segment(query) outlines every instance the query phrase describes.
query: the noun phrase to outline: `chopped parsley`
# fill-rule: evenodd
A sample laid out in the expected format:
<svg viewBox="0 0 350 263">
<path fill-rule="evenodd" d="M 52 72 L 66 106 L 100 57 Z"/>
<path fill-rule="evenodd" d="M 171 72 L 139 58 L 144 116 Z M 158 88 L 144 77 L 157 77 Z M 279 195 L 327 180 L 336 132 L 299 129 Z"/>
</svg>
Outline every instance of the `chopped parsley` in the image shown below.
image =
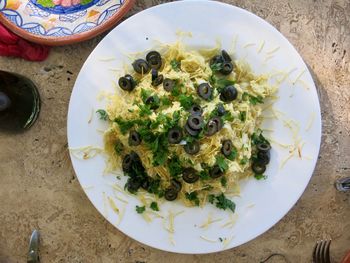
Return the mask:
<svg viewBox="0 0 350 263">
<path fill-rule="evenodd" d="M 255 179 L 259 180 L 263 179 L 266 180 L 267 178 L 267 176 L 262 174 L 256 174 L 254 175 Z"/>
<path fill-rule="evenodd" d="M 135 209 L 137 213 L 141 214 L 146 210 L 145 206 L 141 206 L 141 207 L 136 205 L 136 209 Z"/>
<path fill-rule="evenodd" d="M 156 201 L 155 203 L 154 201 L 150 204 L 150 208 L 155 211 L 159 211 L 158 205 Z"/>
<path fill-rule="evenodd" d="M 234 202 L 229 199 L 228 200 L 222 192 L 221 194 L 216 196 L 212 195 L 209 195 L 208 200 L 211 204 L 215 204 L 216 207 L 224 210 L 229 209 L 233 212 L 235 212 L 235 208 L 236 206 Z"/>
<path fill-rule="evenodd" d="M 156 179 L 152 179 L 150 182 L 149 186 L 147 190 L 150 194 L 151 193 L 158 195 L 160 197 L 162 197 L 164 195 L 164 191 L 160 188 L 160 179 L 159 177 Z"/>
<path fill-rule="evenodd" d="M 203 170 L 199 172 L 199 176 L 201 180 L 206 180 L 210 179 L 210 178 L 209 174 L 207 170 Z"/>
<path fill-rule="evenodd" d="M 246 92 L 245 91 L 242 95 L 242 100 L 245 101 L 249 100 L 249 102 L 253 105 L 257 105 L 259 102 L 260 104 L 264 103 L 263 101 L 263 97 L 259 95 L 258 96 L 254 96 Z"/>
<path fill-rule="evenodd" d="M 122 118 L 118 117 L 113 121 L 117 123 L 120 131 L 124 136 L 130 128 L 131 129 L 134 125 L 135 125 L 137 121 L 133 120 L 123 120 Z"/>
<path fill-rule="evenodd" d="M 217 63 L 213 64 L 210 66 L 211 70 L 215 73 L 220 71 L 222 68 L 222 63 Z"/>
<path fill-rule="evenodd" d="M 170 160 L 168 162 L 168 170 L 171 176 L 177 178 L 183 172 L 183 168 L 181 164 L 180 160 L 178 156 L 174 154 Z"/>
<path fill-rule="evenodd" d="M 160 104 L 163 106 L 170 106 L 172 103 L 170 99 L 168 97 L 164 96 L 160 98 Z"/>
<path fill-rule="evenodd" d="M 124 146 L 120 140 L 117 140 L 115 145 L 114 148 L 115 151 L 117 155 L 121 155 L 122 151 L 123 153 L 124 147 Z"/>
<path fill-rule="evenodd" d="M 176 60 L 177 59 L 172 59 L 174 60 L 171 60 L 170 64 L 173 70 L 177 71 L 176 72 L 180 71 L 181 62 Z"/>
<path fill-rule="evenodd" d="M 243 122 L 245 122 L 246 118 L 246 111 L 241 111 L 239 114 L 239 119 Z"/>
<path fill-rule="evenodd" d="M 213 87 L 217 89 L 220 93 L 221 91 L 221 90 L 227 86 L 236 84 L 235 83 L 235 81 L 226 79 L 224 78 L 220 78 L 216 77 L 218 76 L 212 75 L 209 80 L 209 81 Z"/>
<path fill-rule="evenodd" d="M 150 110 L 150 106 L 142 104 L 139 104 L 138 106 L 140 110 L 139 112 L 139 116 L 142 117 L 149 115 L 153 114 L 152 113 L 151 108 Z"/>
<path fill-rule="evenodd" d="M 236 158 L 237 154 L 237 151 L 234 147 L 231 152 L 227 157 L 226 155 L 226 158 L 232 161 Z"/>
<path fill-rule="evenodd" d="M 185 197 L 192 202 L 197 206 L 199 206 L 200 201 L 199 200 L 197 194 L 197 192 L 196 191 L 189 193 L 185 193 Z"/>
<path fill-rule="evenodd" d="M 262 144 L 260 143 L 265 143 L 270 145 L 269 141 L 262 135 L 262 132 L 259 128 L 251 137 L 252 143 L 253 145 Z"/>
<path fill-rule="evenodd" d="M 221 172 L 225 172 L 228 168 L 228 164 L 224 157 L 220 155 L 219 155 L 217 156 L 216 157 L 216 163 L 219 167 L 221 171 Z"/>
<path fill-rule="evenodd" d="M 240 164 L 243 165 L 247 164 L 249 160 L 245 155 L 240 161 Z"/>
<path fill-rule="evenodd" d="M 184 94 L 180 94 L 178 98 L 179 101 L 181 105 L 185 110 L 189 110 L 193 105 L 194 103 L 194 99 L 192 95 L 188 95 L 190 96 Z"/>
<path fill-rule="evenodd" d="M 106 111 L 102 109 L 99 109 L 95 112 L 99 114 L 99 118 L 102 120 L 107 121 L 108 117 L 108 115 Z"/>
<path fill-rule="evenodd" d="M 141 91 L 140 95 L 141 95 L 142 100 L 145 104 L 145 102 L 147 99 L 148 98 L 151 96 L 152 92 L 151 90 L 146 90 L 142 88 Z"/>
<path fill-rule="evenodd" d="M 220 182 L 223 187 L 226 187 L 227 185 L 227 181 L 226 177 L 223 176 L 223 178 L 222 176 Z"/>
</svg>

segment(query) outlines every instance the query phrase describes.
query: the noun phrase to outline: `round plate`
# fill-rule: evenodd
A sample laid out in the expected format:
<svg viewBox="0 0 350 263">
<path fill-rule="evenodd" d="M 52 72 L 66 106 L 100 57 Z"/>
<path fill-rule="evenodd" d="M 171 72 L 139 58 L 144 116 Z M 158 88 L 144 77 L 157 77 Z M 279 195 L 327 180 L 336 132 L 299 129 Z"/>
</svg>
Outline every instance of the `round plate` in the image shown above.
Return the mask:
<svg viewBox="0 0 350 263">
<path fill-rule="evenodd" d="M 119 89 L 116 84 L 118 74 L 124 74 L 114 70 L 123 68 L 123 63 L 131 64 L 127 54 L 148 50 L 156 48 L 159 43 L 172 43 L 179 39 L 191 48 L 214 47 L 218 41 L 222 42 L 222 47 L 234 53 L 236 58 L 246 60 L 256 73 L 272 73 L 271 81 L 281 82 L 278 94 L 279 99 L 274 103 L 274 110 L 265 110 L 266 120 L 263 125 L 266 129 L 265 135 L 273 139 L 273 147 L 271 155 L 271 162 L 266 173 L 267 180 L 249 179 L 241 182 L 241 195 L 232 199 L 237 204 L 235 225 L 231 212 L 220 210 L 209 204 L 203 208 L 187 208 L 178 203 L 164 203 L 161 207 L 162 218 L 155 218 L 148 224 L 141 215 L 136 213 L 135 206 L 141 203 L 133 196 L 127 195 L 128 202 L 123 219 L 119 222 L 119 218 L 109 200 L 113 200 L 119 210 L 123 210 L 124 204 L 111 186 L 116 183 L 123 188 L 125 179 L 122 175 L 119 181 L 114 174 L 103 175 L 105 164 L 103 156 L 99 155 L 91 159 L 81 160 L 71 155 L 74 168 L 80 183 L 91 201 L 100 213 L 112 224 L 125 234 L 149 246 L 168 251 L 184 253 L 209 253 L 235 247 L 255 238 L 266 231 L 279 221 L 292 207 L 302 194 L 311 177 L 316 163 L 320 145 L 321 131 L 321 118 L 317 92 L 310 74 L 303 60 L 291 44 L 272 26 L 257 16 L 237 7 L 212 1 L 179 1 L 150 8 L 126 20 L 106 36 L 91 54 L 85 63 L 76 82 L 70 101 L 68 116 L 68 137 L 69 147 L 73 148 L 91 145 L 102 147 L 103 143 L 101 130 L 107 129 L 107 123 L 98 119 L 97 115 L 90 120 L 92 112 L 105 107 L 105 101 L 99 96 L 107 91 L 114 92 Z M 179 214 L 174 219 L 174 231 L 169 231 L 169 213 Z M 215 221 L 207 227 L 203 226 L 209 215 Z M 293 145 L 288 147 L 284 144 Z"/>
<path fill-rule="evenodd" d="M 48 45 L 61 45 L 75 43 L 89 39 L 107 30 L 117 23 L 126 13 L 132 6 L 135 0 L 39 0 L 0 0 L 0 21 L 13 32 L 30 41 Z"/>
</svg>

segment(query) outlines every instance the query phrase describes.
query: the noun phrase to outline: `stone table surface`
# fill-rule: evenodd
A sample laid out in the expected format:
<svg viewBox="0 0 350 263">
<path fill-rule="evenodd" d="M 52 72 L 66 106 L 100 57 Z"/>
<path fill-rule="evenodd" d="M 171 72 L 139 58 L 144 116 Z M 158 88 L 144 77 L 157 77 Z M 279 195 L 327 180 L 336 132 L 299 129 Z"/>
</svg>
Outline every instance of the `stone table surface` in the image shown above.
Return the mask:
<svg viewBox="0 0 350 263">
<path fill-rule="evenodd" d="M 319 90 L 323 121 L 322 142 L 319 160 L 313 176 L 302 197 L 286 216 L 271 229 L 257 238 L 239 247 L 222 252 L 205 255 L 185 255 L 169 253 L 148 247 L 133 240 L 121 233 L 104 219 L 90 203 L 76 179 L 67 150 L 66 119 L 69 99 L 74 82 L 84 61 L 103 36 L 75 45 L 53 48 L 48 59 L 41 63 L 33 63 L 11 58 L 0 58 L 0 69 L 12 71 L 28 76 L 38 84 L 42 99 L 42 107 L 40 116 L 36 124 L 26 133 L 19 135 L 0 135 L 0 262 L 24 262 L 30 233 L 34 228 L 39 229 L 42 235 L 41 257 L 43 262 L 227 262 L 259 262 L 272 253 L 283 253 L 290 262 L 310 262 L 313 245 L 317 239 L 332 238 L 332 256 L 335 262 L 339 262 L 350 246 L 350 194 L 336 192 L 333 183 L 336 178 L 350 176 L 350 0 L 344 0 L 250 0 L 228 0 L 222 1 L 244 8 L 264 18 L 284 34 L 300 53 L 313 72 Z M 144 9 L 168 1 L 150 0 L 139 0 L 128 15 L 134 14 Z M 268 262 L 288 262 L 280 257 L 275 257 Z"/>
</svg>

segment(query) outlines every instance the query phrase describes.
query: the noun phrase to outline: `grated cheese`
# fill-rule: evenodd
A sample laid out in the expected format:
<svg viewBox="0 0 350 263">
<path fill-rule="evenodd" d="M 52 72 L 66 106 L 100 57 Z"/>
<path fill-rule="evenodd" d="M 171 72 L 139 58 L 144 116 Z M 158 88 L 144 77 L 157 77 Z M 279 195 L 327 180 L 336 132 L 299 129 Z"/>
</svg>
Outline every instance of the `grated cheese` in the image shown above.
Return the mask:
<svg viewBox="0 0 350 263">
<path fill-rule="evenodd" d="M 231 235 L 231 237 L 227 239 L 228 238 L 224 238 L 223 245 L 224 248 L 226 248 L 231 242 L 234 237 L 234 235 Z"/>
<path fill-rule="evenodd" d="M 207 218 L 205 222 L 203 224 L 198 227 L 206 229 L 210 226 L 208 225 L 210 225 L 216 222 L 218 222 L 222 220 L 222 218 L 212 219 L 212 213 L 209 213 Z"/>
<path fill-rule="evenodd" d="M 238 216 L 237 214 L 231 215 L 230 213 L 230 217 L 228 221 L 222 225 L 221 226 L 222 228 L 229 227 L 227 228 L 232 228 L 235 224 L 237 222 Z"/>
<path fill-rule="evenodd" d="M 257 53 L 260 53 L 263 49 L 265 45 L 265 40 L 263 40 L 259 47 L 257 51 Z"/>
<path fill-rule="evenodd" d="M 254 43 L 249 43 L 243 46 L 245 48 L 251 47 L 257 45 Z"/>
<path fill-rule="evenodd" d="M 296 78 L 293 82 L 293 85 L 295 85 L 306 71 L 306 69 L 304 69 Z"/>
<path fill-rule="evenodd" d="M 94 114 L 94 110 L 92 107 L 91 112 L 88 120 L 88 124 L 90 124 L 92 120 Z"/>
<path fill-rule="evenodd" d="M 305 131 L 309 131 L 311 128 L 315 119 L 315 114 L 316 113 L 312 112 L 308 122 L 306 126 Z"/>
<path fill-rule="evenodd" d="M 119 208 L 117 207 L 114 201 L 111 197 L 108 196 L 107 198 L 110 206 L 115 213 L 119 214 L 120 212 Z"/>
<path fill-rule="evenodd" d="M 102 57 L 98 58 L 99 61 L 104 62 L 108 62 L 116 60 L 116 58 L 110 57 Z"/>
<path fill-rule="evenodd" d="M 277 46 L 277 47 L 271 50 L 266 52 L 267 55 L 271 55 L 278 51 L 280 48 L 280 46 Z"/>
<path fill-rule="evenodd" d="M 89 145 L 90 146 L 86 146 L 77 148 L 69 148 L 70 153 L 76 158 L 79 159 L 85 160 L 90 159 L 101 153 L 105 152 L 104 151 L 102 148 Z"/>
</svg>

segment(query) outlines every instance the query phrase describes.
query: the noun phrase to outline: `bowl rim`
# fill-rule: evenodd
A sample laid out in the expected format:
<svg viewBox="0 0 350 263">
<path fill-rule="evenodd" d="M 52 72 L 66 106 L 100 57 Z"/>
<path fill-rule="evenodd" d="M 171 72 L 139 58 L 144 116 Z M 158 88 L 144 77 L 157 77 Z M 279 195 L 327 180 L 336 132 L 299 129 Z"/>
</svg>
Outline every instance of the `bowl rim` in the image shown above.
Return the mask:
<svg viewBox="0 0 350 263">
<path fill-rule="evenodd" d="M 51 46 L 58 46 L 77 43 L 90 39 L 106 31 L 111 28 L 134 6 L 135 0 L 125 0 L 124 3 L 116 13 L 104 23 L 88 31 L 81 33 L 69 36 L 61 37 L 46 37 L 37 35 L 30 33 L 25 30 L 20 28 L 11 22 L 0 12 L 0 22 L 6 27 L 14 33 L 25 39 L 34 43 L 36 43 Z"/>
</svg>

